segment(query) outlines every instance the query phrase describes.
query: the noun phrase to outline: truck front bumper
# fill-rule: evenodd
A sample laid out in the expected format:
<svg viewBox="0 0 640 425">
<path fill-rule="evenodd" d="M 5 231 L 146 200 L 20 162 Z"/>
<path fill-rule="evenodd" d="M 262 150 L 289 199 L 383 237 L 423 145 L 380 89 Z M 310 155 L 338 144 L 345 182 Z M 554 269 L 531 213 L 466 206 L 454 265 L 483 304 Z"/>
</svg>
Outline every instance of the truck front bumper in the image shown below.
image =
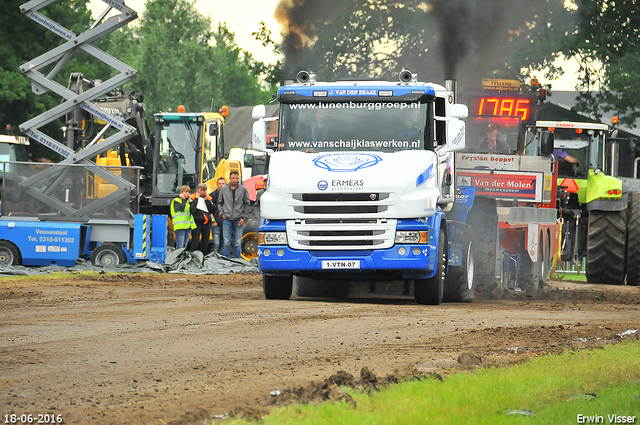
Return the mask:
<svg viewBox="0 0 640 425">
<path fill-rule="evenodd" d="M 258 250 L 258 261 L 260 270 L 265 274 L 271 275 L 294 274 L 304 276 L 315 276 L 322 274 L 344 275 L 356 278 L 364 273 L 363 278 L 373 272 L 382 274 L 386 271 L 399 273 L 386 273 L 390 275 L 397 275 L 404 279 L 421 279 L 433 277 L 436 259 L 436 247 L 428 244 L 397 244 L 390 248 L 384 249 L 357 251 L 315 251 L 295 250 L 285 245 L 260 246 Z"/>
</svg>

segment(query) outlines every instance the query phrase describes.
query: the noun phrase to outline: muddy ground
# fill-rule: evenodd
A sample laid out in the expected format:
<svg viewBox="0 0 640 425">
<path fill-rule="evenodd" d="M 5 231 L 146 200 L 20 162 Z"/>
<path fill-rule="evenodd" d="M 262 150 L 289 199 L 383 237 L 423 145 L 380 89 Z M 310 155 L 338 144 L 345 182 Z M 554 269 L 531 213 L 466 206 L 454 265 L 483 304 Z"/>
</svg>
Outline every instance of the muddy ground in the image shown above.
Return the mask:
<svg viewBox="0 0 640 425">
<path fill-rule="evenodd" d="M 452 369 L 508 364 L 568 349 L 593 348 L 639 335 L 618 335 L 629 329 L 640 330 L 640 288 L 553 281 L 542 298 L 478 299 L 470 304 L 451 303 L 438 306 L 419 306 L 410 298 L 302 298 L 285 301 L 264 301 L 259 274 L 231 275 L 134 274 L 83 276 L 71 274 L 63 279 L 33 278 L 29 280 L 0 277 L 0 420 L 7 414 L 61 414 L 66 424 L 194 424 L 240 412 L 245 414 L 267 412 L 269 405 L 293 397 L 312 400 L 343 397 L 324 382 L 328 379 L 371 388 L 412 375 L 434 375 L 442 378 Z M 272 398 L 272 390 L 284 392 Z"/>
</svg>

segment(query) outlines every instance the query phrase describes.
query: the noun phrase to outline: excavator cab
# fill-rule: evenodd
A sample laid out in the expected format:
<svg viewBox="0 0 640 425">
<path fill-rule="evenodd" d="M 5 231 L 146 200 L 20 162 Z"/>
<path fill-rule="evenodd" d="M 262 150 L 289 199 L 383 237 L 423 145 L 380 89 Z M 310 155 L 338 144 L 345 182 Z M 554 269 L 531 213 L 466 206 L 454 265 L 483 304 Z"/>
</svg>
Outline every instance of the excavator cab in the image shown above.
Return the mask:
<svg viewBox="0 0 640 425">
<path fill-rule="evenodd" d="M 207 182 L 215 178 L 224 156 L 224 119 L 226 112 L 167 112 L 155 114 L 156 127 L 153 166 L 153 185 L 151 203 L 154 208 L 168 207 L 172 199 L 176 197 L 181 186 L 187 185 L 193 189 L 201 182 Z"/>
</svg>

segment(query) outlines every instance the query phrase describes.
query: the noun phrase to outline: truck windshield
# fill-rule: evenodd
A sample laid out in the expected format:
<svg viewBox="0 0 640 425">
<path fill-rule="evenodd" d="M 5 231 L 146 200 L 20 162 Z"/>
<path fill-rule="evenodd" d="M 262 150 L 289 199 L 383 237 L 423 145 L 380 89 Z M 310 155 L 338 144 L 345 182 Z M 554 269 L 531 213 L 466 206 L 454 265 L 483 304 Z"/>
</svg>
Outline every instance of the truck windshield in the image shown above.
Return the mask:
<svg viewBox="0 0 640 425">
<path fill-rule="evenodd" d="M 7 161 L 5 162 L 14 161 L 24 162 L 28 160 L 26 149 L 24 145 L 9 143 L 0 143 L 0 162 Z M 10 168 L 7 164 L 5 168 L 8 172 Z M 0 173 L 3 171 L 2 166 L 0 166 Z"/>
<path fill-rule="evenodd" d="M 465 152 L 489 153 L 499 153 L 504 154 L 517 152 L 522 127 L 520 118 L 504 117 L 492 117 L 488 118 L 480 117 L 471 117 L 466 120 L 466 143 Z"/>
<path fill-rule="evenodd" d="M 158 153 L 157 188 L 160 193 L 178 193 L 181 186 L 186 185 L 193 187 L 197 184 L 196 161 L 197 152 L 195 148 L 197 141 L 201 136 L 201 126 L 198 122 L 176 121 L 157 122 L 160 148 Z"/>
<path fill-rule="evenodd" d="M 279 142 L 279 149 L 312 152 L 335 151 L 374 151 L 391 152 L 406 150 L 424 149 L 426 126 L 426 105 L 415 102 L 365 102 L 347 101 L 349 102 L 281 103 Z"/>
<path fill-rule="evenodd" d="M 582 178 L 586 178 L 589 169 L 602 169 L 604 158 L 604 132 L 600 130 L 596 130 L 569 128 L 554 128 L 554 149 L 553 154 L 558 162 L 558 175 L 561 177 Z M 563 159 L 568 155 L 579 161 L 579 165 L 575 163 L 571 163 Z M 548 129 L 536 128 L 536 133 L 535 138 L 537 139 L 540 131 Z"/>
</svg>

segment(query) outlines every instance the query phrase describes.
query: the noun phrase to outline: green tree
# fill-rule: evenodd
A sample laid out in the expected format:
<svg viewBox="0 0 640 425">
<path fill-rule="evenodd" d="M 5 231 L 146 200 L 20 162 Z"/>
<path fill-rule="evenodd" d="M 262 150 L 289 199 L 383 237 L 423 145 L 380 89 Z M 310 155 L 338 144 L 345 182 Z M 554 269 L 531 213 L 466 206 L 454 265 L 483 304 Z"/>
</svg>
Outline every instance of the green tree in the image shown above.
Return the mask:
<svg viewBox="0 0 640 425">
<path fill-rule="evenodd" d="M 0 17 L 0 76 L 0 122 L 3 131 L 6 124 L 10 124 L 17 130 L 18 125 L 59 104 L 60 100 L 57 95 L 49 93 L 38 96 L 32 92 L 30 79 L 20 73 L 19 67 L 34 58 L 62 44 L 67 41 L 33 21 L 21 13 L 19 7 L 25 2 L 21 0 L 4 0 Z M 91 16 L 87 6 L 88 0 L 60 0 L 40 10 L 42 14 L 54 20 L 77 34 L 87 29 L 91 23 Z M 55 80 L 66 88 L 70 72 L 81 72 L 87 74 L 103 73 L 108 72 L 107 68 L 86 54 L 77 54 L 57 75 Z M 51 124 L 42 130 L 59 140 L 61 136 L 59 129 L 63 122 Z M 30 149 L 35 157 L 51 155 L 49 150 L 32 144 Z M 48 69 L 41 71 L 46 75 Z"/>
<path fill-rule="evenodd" d="M 267 101 L 270 96 L 262 90 L 259 78 L 266 66 L 254 60 L 250 54 L 237 46 L 233 33 L 229 31 L 225 24 L 221 24 L 213 31 L 211 20 L 198 12 L 192 3 L 186 0 L 158 0 L 148 3 L 138 26 L 132 26 L 112 35 L 110 53 L 117 56 L 118 51 L 124 51 L 123 60 L 138 71 L 138 78 L 128 85 L 132 88 L 144 94 L 147 109 L 151 114 L 183 104 L 187 111 L 203 111 L 216 110 L 223 105 L 236 106 L 249 105 Z"/>
<path fill-rule="evenodd" d="M 565 56 L 577 58 L 580 63 L 580 80 L 579 89 L 586 92 L 581 94 L 576 110 L 588 113 L 600 119 L 602 111 L 607 112 L 612 111 L 620 117 L 620 122 L 631 126 L 640 116 L 640 58 L 637 53 L 640 48 L 640 3 L 636 0 L 578 0 L 576 4 L 580 19 L 579 28 L 572 42 L 565 51 Z"/>
<path fill-rule="evenodd" d="M 293 0 L 287 3 L 281 2 L 276 14 L 284 28 L 282 50 L 285 55 L 284 72 L 291 79 L 300 68 L 315 71 L 325 79 L 348 77 L 375 77 L 394 78 L 403 67 L 419 74 L 422 79 L 433 81 L 455 78 L 465 87 L 476 88 L 482 78 L 493 76 L 524 78 L 530 70 L 544 67 L 554 61 L 565 34 L 570 34 L 575 28 L 572 12 L 565 9 L 563 0 L 515 0 L 508 2 L 497 0 L 356 0 L 347 1 Z M 557 69 L 552 68 L 551 73 L 558 73 Z"/>
</svg>

